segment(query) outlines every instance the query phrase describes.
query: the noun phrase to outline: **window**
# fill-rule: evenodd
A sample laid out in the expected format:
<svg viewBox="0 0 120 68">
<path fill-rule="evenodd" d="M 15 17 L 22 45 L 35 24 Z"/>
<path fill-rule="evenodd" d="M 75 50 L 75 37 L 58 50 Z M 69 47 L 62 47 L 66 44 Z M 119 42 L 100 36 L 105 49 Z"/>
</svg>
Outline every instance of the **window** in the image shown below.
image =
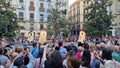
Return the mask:
<svg viewBox="0 0 120 68">
<path fill-rule="evenodd" d="M 40 21 L 42 21 L 43 23 L 44 19 L 44 15 L 42 14 L 40 14 Z"/>
<path fill-rule="evenodd" d="M 19 20 L 24 20 L 23 12 L 19 12 Z"/>
<path fill-rule="evenodd" d="M 23 6 L 23 0 L 19 0 L 19 5 Z"/>
<path fill-rule="evenodd" d="M 34 13 L 30 13 L 30 21 L 34 21 Z"/>
<path fill-rule="evenodd" d="M 120 3 L 118 6 L 118 13 L 120 13 Z"/>
<path fill-rule="evenodd" d="M 84 5 L 86 3 L 84 0 Z"/>
<path fill-rule="evenodd" d="M 112 13 L 112 6 L 109 6 L 109 13 Z"/>
<path fill-rule="evenodd" d="M 44 3 L 40 3 L 40 12 L 44 12 Z"/>
<path fill-rule="evenodd" d="M 8 0 L 9 3 L 12 4 L 12 0 Z M 2 0 L 0 0 L 1 3 Z"/>
<path fill-rule="evenodd" d="M 44 29 L 43 28 L 43 24 L 40 24 L 40 30 Z"/>
<path fill-rule="evenodd" d="M 19 0 L 19 2 L 23 2 L 23 0 Z"/>
<path fill-rule="evenodd" d="M 35 3 L 31 1 L 30 4 L 29 10 L 34 11 L 35 9 L 34 4 Z"/>
<path fill-rule="evenodd" d="M 51 2 L 51 0 L 47 0 L 47 2 Z"/>
<path fill-rule="evenodd" d="M 43 1 L 45 0 L 41 0 L 39 1 Z"/>
<path fill-rule="evenodd" d="M 30 24 L 30 30 L 34 30 L 34 24 Z"/>
<path fill-rule="evenodd" d="M 48 15 L 47 20 L 50 21 L 51 19 L 51 15 Z"/>
<path fill-rule="evenodd" d="M 25 30 L 25 27 L 24 26 L 20 26 L 21 31 L 22 30 Z"/>
<path fill-rule="evenodd" d="M 24 5 L 23 0 L 19 0 L 19 5 L 22 7 L 19 9 L 24 9 Z"/>
<path fill-rule="evenodd" d="M 34 18 L 34 14 L 32 13 L 30 13 L 30 18 Z"/>
<path fill-rule="evenodd" d="M 49 14 L 51 11 L 51 9 L 48 8 L 47 11 Z"/>
</svg>

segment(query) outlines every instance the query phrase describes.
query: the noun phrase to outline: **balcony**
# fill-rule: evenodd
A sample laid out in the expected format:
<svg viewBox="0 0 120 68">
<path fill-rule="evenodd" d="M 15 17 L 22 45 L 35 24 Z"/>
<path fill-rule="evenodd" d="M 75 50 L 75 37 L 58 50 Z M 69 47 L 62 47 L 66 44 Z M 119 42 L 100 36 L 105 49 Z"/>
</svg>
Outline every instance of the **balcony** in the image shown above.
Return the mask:
<svg viewBox="0 0 120 68">
<path fill-rule="evenodd" d="M 20 6 L 22 7 L 18 9 L 20 10 L 24 10 L 25 9 L 24 6 Z"/>
<path fill-rule="evenodd" d="M 50 19 L 47 20 L 48 22 L 52 20 Z"/>
<path fill-rule="evenodd" d="M 51 0 L 47 0 L 47 2 L 51 2 Z"/>
<path fill-rule="evenodd" d="M 31 11 L 35 11 L 35 7 L 29 7 L 30 12 Z"/>
<path fill-rule="evenodd" d="M 19 0 L 19 2 L 23 2 L 23 0 Z"/>
<path fill-rule="evenodd" d="M 47 9 L 47 12 L 50 13 L 51 11 L 51 9 Z"/>
<path fill-rule="evenodd" d="M 43 1 L 45 0 L 41 0 L 39 1 Z"/>
<path fill-rule="evenodd" d="M 47 19 L 47 21 L 50 21 L 51 20 L 51 16 L 48 16 Z"/>
<path fill-rule="evenodd" d="M 34 20 L 34 18 L 30 18 L 30 21 L 33 22 Z"/>
<path fill-rule="evenodd" d="M 44 12 L 46 10 L 43 8 L 39 8 L 40 13 L 41 12 Z"/>
<path fill-rule="evenodd" d="M 41 17 L 40 22 L 43 22 L 44 20 L 44 18 L 42 18 Z"/>
<path fill-rule="evenodd" d="M 33 31 L 35 29 L 32 27 L 30 27 L 30 30 Z"/>
<path fill-rule="evenodd" d="M 30 24 L 30 30 L 34 30 L 34 24 Z"/>
<path fill-rule="evenodd" d="M 120 23 L 117 23 L 117 25 L 115 27 L 119 29 L 120 29 Z"/>
<path fill-rule="evenodd" d="M 22 21 L 25 19 L 23 17 L 19 17 L 19 20 Z"/>
<path fill-rule="evenodd" d="M 65 2 L 61 4 L 64 6 L 66 6 L 66 2 Z"/>
</svg>

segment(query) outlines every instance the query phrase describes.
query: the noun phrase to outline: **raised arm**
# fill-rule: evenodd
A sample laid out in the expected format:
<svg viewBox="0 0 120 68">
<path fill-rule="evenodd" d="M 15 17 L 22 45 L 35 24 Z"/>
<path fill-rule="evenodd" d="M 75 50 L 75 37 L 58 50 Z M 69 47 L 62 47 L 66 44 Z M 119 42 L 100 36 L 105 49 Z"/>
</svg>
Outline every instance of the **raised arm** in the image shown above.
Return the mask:
<svg viewBox="0 0 120 68">
<path fill-rule="evenodd" d="M 29 68 L 33 68 L 35 63 L 34 62 L 34 58 L 30 52 L 28 54 L 29 61 L 30 60 L 27 66 Z"/>
<path fill-rule="evenodd" d="M 46 59 L 46 55 L 48 47 L 48 44 L 46 44 L 44 48 L 43 57 L 43 61 L 47 60 Z"/>
</svg>

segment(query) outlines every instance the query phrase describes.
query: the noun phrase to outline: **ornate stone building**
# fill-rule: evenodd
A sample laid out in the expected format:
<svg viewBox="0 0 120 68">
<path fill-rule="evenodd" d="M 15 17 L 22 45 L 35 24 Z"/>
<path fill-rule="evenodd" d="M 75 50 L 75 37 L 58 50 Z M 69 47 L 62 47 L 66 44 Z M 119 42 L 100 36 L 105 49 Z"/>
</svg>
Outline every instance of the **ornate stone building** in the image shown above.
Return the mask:
<svg viewBox="0 0 120 68">
<path fill-rule="evenodd" d="M 51 10 L 50 6 L 51 7 L 52 6 L 53 8 L 56 0 L 9 0 L 10 4 L 16 6 L 14 5 L 18 5 L 22 8 L 16 8 L 16 14 L 18 18 L 18 23 L 20 26 L 20 36 L 24 37 L 25 36 L 27 37 L 29 32 L 31 31 L 34 32 L 35 36 L 39 36 L 40 30 L 43 28 L 47 28 L 46 24 L 49 22 L 50 18 L 50 14 L 49 10 Z M 63 0 L 60 1 L 63 3 L 65 3 L 65 6 L 62 6 L 64 7 L 60 9 L 63 9 L 65 7 L 67 10 L 67 7 L 66 7 L 68 3 L 67 1 Z"/>
<path fill-rule="evenodd" d="M 115 36 L 120 36 L 120 0 L 112 0 L 113 3 L 111 7 L 110 5 L 108 9 L 110 13 L 111 11 L 114 17 L 115 16 L 114 20 L 113 21 L 111 27 L 114 28 L 110 31 L 112 31 L 112 35 Z"/>
<path fill-rule="evenodd" d="M 69 10 L 68 11 L 69 15 L 68 16 L 69 20 L 73 23 L 72 30 L 73 28 L 72 32 L 73 30 L 74 34 L 77 34 L 75 35 L 79 34 L 79 30 L 82 29 L 84 29 L 84 25 L 85 21 L 84 14 L 88 12 L 85 10 L 85 6 L 86 8 L 89 4 L 89 2 L 85 0 L 76 0 L 74 3 L 69 6 Z"/>
</svg>

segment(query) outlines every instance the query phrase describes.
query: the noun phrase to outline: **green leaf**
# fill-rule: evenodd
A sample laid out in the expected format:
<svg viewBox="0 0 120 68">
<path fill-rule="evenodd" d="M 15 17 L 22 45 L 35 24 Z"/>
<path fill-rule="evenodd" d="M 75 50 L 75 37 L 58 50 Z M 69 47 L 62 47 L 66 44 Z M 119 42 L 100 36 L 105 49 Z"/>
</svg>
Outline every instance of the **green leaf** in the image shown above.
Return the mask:
<svg viewBox="0 0 120 68">
<path fill-rule="evenodd" d="M 98 36 L 105 35 L 108 31 L 108 29 L 110 26 L 114 17 L 110 14 L 111 15 L 108 15 L 107 8 L 108 6 L 112 5 L 111 1 L 110 3 L 109 0 L 94 0 L 94 3 L 91 3 L 90 6 L 89 6 L 84 10 L 89 10 L 90 12 L 86 14 L 85 13 L 85 18 L 88 19 L 85 24 L 86 25 L 85 29 L 88 36 Z"/>
<path fill-rule="evenodd" d="M 19 27 L 17 23 L 17 17 L 15 13 L 13 13 L 13 8 L 11 8 L 9 3 L 8 3 L 4 0 L 0 2 L 0 38 L 6 37 L 5 38 L 15 37 L 16 36 L 15 31 L 16 31 L 20 28 Z M 8 25 L 9 25 L 13 26 L 10 28 L 11 32 L 8 31 Z M 14 19 L 14 21 L 11 20 Z"/>
</svg>

